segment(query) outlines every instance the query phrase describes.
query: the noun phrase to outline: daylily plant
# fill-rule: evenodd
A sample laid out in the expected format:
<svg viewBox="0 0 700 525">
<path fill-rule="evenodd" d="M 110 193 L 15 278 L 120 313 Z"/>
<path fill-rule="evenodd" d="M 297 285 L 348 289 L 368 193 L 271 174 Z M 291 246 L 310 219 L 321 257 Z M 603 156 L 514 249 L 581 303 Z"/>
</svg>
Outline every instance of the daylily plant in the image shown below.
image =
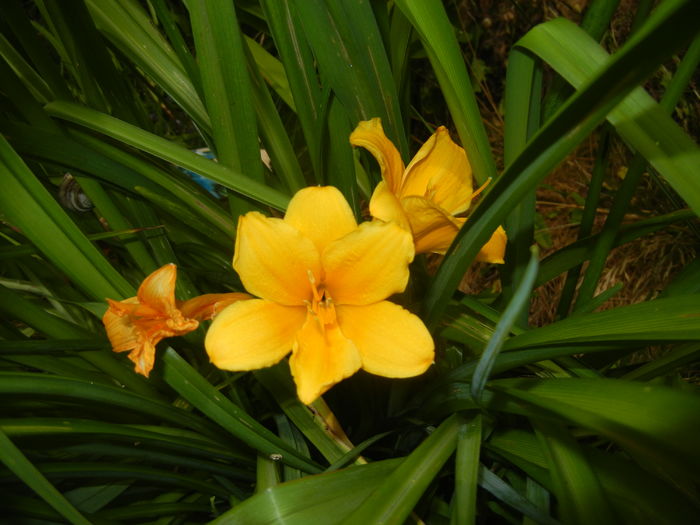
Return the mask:
<svg viewBox="0 0 700 525">
<path fill-rule="evenodd" d="M 108 338 L 115 352 L 129 351 L 129 359 L 135 363 L 135 371 L 147 377 L 154 366 L 155 346 L 164 338 L 183 335 L 196 329 L 199 325 L 199 321 L 211 319 L 221 310 L 235 301 L 249 298 L 249 294 L 237 293 L 205 294 L 183 302 L 175 300 L 176 268 L 175 264 L 166 264 L 148 276 L 142 283 L 137 292 L 137 296 L 120 301 L 107 299 L 109 306 L 103 318 Z"/>
<path fill-rule="evenodd" d="M 380 166 L 382 179 L 373 192 L 369 207 L 372 216 L 385 221 L 392 221 L 412 232 L 416 253 L 430 252 L 444 254 L 467 218 L 457 216 L 467 211 L 473 199 L 481 190 L 473 191 L 471 167 L 464 150 L 452 141 L 446 128 L 440 126 L 420 149 L 406 168 L 400 155 L 393 143 L 385 136 L 380 118 L 367 121 L 361 121 L 350 136 L 351 145 L 364 147 L 374 156 Z M 478 261 L 502 264 L 507 240 L 505 231 L 499 226 L 477 257 Z"/>
<path fill-rule="evenodd" d="M 259 298 L 234 303 L 217 315 L 207 333 L 205 345 L 212 362 L 219 368 L 240 371 L 262 368 L 276 364 L 291 351 L 290 366 L 300 401 L 310 404 L 335 384 L 362 369 L 374 374 L 395 378 L 420 375 L 434 360 L 434 344 L 428 331 L 419 318 L 386 298 L 405 289 L 409 275 L 408 265 L 415 255 L 410 233 L 393 223 L 376 221 L 357 224 L 351 209 L 341 192 L 333 187 L 311 187 L 300 190 L 292 199 L 283 219 L 267 217 L 257 212 L 250 212 L 239 219 L 233 265 L 247 291 Z"/>
</svg>

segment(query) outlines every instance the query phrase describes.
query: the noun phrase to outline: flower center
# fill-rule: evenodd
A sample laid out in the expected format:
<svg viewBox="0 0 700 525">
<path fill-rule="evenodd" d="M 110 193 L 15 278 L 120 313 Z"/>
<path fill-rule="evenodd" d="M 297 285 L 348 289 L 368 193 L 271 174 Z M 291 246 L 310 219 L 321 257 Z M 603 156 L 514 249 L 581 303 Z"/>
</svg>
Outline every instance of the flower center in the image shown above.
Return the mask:
<svg viewBox="0 0 700 525">
<path fill-rule="evenodd" d="M 307 270 L 307 274 L 311 285 L 313 297 L 311 301 L 306 301 L 308 312 L 316 318 L 323 331 L 327 325 L 336 325 L 336 315 L 333 302 L 328 292 L 322 284 L 318 284 L 311 270 Z"/>
</svg>

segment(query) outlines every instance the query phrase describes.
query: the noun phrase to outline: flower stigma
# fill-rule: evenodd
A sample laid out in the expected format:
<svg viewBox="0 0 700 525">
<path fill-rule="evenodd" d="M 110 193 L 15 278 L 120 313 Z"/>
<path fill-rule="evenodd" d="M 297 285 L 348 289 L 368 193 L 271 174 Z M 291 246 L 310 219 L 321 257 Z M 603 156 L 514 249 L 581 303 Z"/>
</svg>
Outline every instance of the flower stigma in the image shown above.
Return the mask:
<svg viewBox="0 0 700 525">
<path fill-rule="evenodd" d="M 317 282 L 312 272 L 309 268 L 307 271 L 308 278 L 311 285 L 313 297 L 311 301 L 306 300 L 307 310 L 318 322 L 322 331 L 325 333 L 326 326 L 334 326 L 337 324 L 335 308 L 331 297 L 323 285 L 317 286 Z"/>
</svg>

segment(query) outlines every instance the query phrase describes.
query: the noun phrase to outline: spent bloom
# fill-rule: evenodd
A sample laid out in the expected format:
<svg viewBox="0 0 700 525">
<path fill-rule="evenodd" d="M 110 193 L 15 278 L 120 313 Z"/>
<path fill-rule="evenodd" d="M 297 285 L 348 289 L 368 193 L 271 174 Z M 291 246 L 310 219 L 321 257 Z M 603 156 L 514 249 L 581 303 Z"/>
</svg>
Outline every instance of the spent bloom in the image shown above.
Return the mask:
<svg viewBox="0 0 700 525">
<path fill-rule="evenodd" d="M 183 302 L 175 300 L 176 268 L 175 264 L 166 264 L 148 276 L 142 283 L 137 292 L 137 296 L 120 301 L 107 299 L 109 306 L 103 318 L 108 338 L 115 352 L 129 351 L 129 359 L 135 363 L 135 371 L 147 377 L 153 368 L 156 344 L 164 338 L 183 335 L 196 329 L 200 320 L 212 319 L 216 313 L 233 302 L 251 297 L 246 294 L 238 293 L 206 294 Z"/>
<path fill-rule="evenodd" d="M 385 135 L 379 117 L 368 121 L 361 121 L 350 136 L 351 145 L 364 147 L 376 158 L 381 170 L 382 180 L 375 189 L 370 202 L 370 212 L 373 217 L 386 221 L 392 221 L 412 232 L 416 253 L 434 252 L 444 254 L 467 218 L 457 216 L 468 210 L 472 200 L 481 190 L 473 191 L 472 172 L 465 151 L 451 140 L 447 129 L 441 126 L 424 144 L 406 168 L 396 147 Z M 478 261 L 502 263 L 507 239 L 505 231 L 499 226 L 477 257 Z"/>
<path fill-rule="evenodd" d="M 393 378 L 414 376 L 423 373 L 433 362 L 434 346 L 431 336 L 419 318 L 386 298 L 405 289 L 409 277 L 408 265 L 415 254 L 410 234 L 396 224 L 379 221 L 357 224 L 347 201 L 335 187 L 311 187 L 300 190 L 292 199 L 283 219 L 267 217 L 257 212 L 250 212 L 239 219 L 233 265 L 247 291 L 259 298 L 234 303 L 217 315 L 207 333 L 205 345 L 212 362 L 219 368 L 240 371 L 272 366 L 291 352 L 290 366 L 300 400 L 308 405 L 339 381 L 352 375 L 361 368 L 371 373 Z"/>
</svg>

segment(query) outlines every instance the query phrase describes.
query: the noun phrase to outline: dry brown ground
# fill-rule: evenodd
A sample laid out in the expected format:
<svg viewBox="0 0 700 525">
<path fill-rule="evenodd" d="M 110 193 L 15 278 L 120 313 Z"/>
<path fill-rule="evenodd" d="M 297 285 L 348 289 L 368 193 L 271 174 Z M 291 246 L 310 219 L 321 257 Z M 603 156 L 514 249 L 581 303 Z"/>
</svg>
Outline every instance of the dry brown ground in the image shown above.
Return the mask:
<svg viewBox="0 0 700 525">
<path fill-rule="evenodd" d="M 503 121 L 500 104 L 507 54 L 513 43 L 536 23 L 559 16 L 565 16 L 578 22 L 587 0 L 517 2 L 508 0 L 462 0 L 451 3 L 464 34 L 478 32 L 478 37 L 467 42 L 465 54 L 480 59 L 489 67 L 482 83 L 480 100 L 496 158 L 501 158 Z M 693 224 L 680 224 L 641 238 L 614 249 L 609 256 L 596 293 L 600 293 L 619 283 L 623 285 L 622 290 L 600 307 L 604 309 L 651 299 L 667 286 L 676 273 L 696 257 L 700 241 L 698 221 Z M 573 153 L 544 180 L 537 192 L 537 211 L 542 220 L 537 235 L 546 241 L 542 251 L 546 255 L 576 241 L 578 233 L 577 217 L 588 190 L 597 138 L 593 136 Z M 626 223 L 670 212 L 683 206 L 683 202 L 661 190 L 658 180 L 646 173 L 631 203 L 625 218 Z M 614 142 L 610 161 L 596 218 L 594 233 L 602 227 L 630 154 L 622 142 Z M 531 324 L 542 325 L 553 321 L 564 280 L 563 274 L 535 291 L 530 314 Z M 697 138 L 700 100 L 697 78 L 689 88 L 674 117 L 689 133 Z M 616 13 L 605 41 L 609 48 L 615 49 L 626 39 L 631 23 L 630 13 L 635 13 L 636 0 L 623 0 Z M 471 268 L 463 281 L 462 291 L 474 293 L 498 286 L 498 273 L 488 266 L 479 264 Z M 659 95 L 663 73 L 649 81 L 646 88 L 654 95 Z M 665 71 L 673 68 L 674 61 L 670 61 Z"/>
</svg>

